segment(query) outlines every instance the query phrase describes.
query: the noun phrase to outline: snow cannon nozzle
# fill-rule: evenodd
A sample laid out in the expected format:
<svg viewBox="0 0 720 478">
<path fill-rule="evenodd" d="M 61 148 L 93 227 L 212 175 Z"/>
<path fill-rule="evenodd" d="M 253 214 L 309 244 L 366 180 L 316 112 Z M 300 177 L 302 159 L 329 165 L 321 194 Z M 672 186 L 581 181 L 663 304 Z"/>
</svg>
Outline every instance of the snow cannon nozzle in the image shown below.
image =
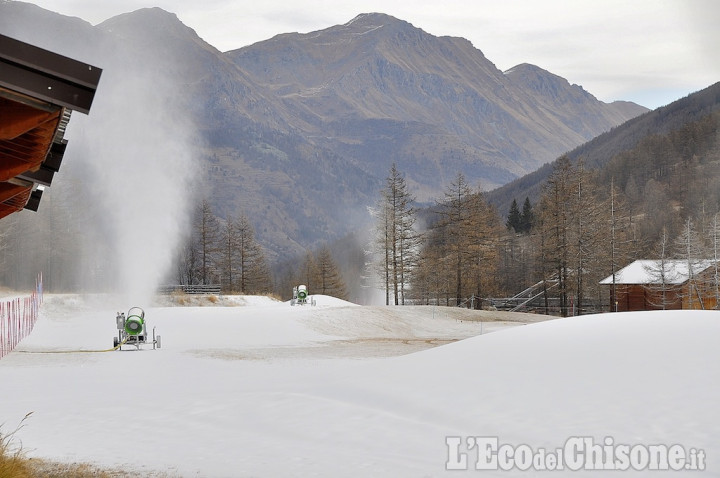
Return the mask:
<svg viewBox="0 0 720 478">
<path fill-rule="evenodd" d="M 130 309 L 127 316 L 124 329 L 128 334 L 132 336 L 136 336 L 144 332 L 144 312 L 141 308 L 135 307 Z"/>
</svg>

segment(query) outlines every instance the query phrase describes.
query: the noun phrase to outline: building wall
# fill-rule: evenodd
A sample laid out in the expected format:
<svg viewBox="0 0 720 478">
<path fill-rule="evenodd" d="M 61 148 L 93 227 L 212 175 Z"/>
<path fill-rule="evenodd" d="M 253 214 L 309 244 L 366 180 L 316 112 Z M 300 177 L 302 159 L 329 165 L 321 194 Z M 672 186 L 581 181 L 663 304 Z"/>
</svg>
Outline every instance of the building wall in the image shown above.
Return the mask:
<svg viewBox="0 0 720 478">
<path fill-rule="evenodd" d="M 663 298 L 662 290 L 656 287 L 638 284 L 629 285 L 623 284 L 616 285 L 616 305 L 611 309 L 619 311 L 670 310 L 679 310 L 702 309 L 706 310 L 717 309 L 717 305 L 713 281 L 698 279 L 694 285 L 687 283 L 677 286 L 672 286 L 667 289 Z"/>
<path fill-rule="evenodd" d="M 711 270 L 699 275 L 694 284 L 686 283 L 684 293 L 682 299 L 682 303 L 683 309 L 700 309 L 709 310 L 717 308 L 717 302 L 714 277 L 714 268 Z"/>
<path fill-rule="evenodd" d="M 670 310 L 677 310 L 683 308 L 682 297 L 683 295 L 677 287 L 666 290 L 664 298 L 661 290 L 655 290 L 643 285 L 637 284 L 626 285 L 626 284 L 616 285 L 616 302 L 614 310 L 621 311 Z"/>
</svg>

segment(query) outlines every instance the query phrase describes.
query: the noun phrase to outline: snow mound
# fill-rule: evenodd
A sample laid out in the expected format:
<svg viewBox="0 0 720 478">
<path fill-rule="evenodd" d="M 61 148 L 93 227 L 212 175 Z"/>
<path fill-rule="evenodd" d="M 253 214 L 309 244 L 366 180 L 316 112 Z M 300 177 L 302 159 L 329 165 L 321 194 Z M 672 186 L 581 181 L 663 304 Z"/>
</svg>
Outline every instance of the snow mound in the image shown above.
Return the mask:
<svg viewBox="0 0 720 478">
<path fill-rule="evenodd" d="M 720 362 L 720 312 L 663 312 L 610 314 L 554 320 L 526 325 L 516 322 L 497 332 L 451 341 L 501 321 L 479 323 L 470 312 L 453 309 L 359 307 L 334 298 L 317 296 L 319 307 L 295 307 L 261 298 L 245 307 L 148 307 L 145 318 L 164 336 L 162 350 L 51 354 L 31 352 L 109 346 L 114 333 L 115 302 L 96 309 L 72 296 L 47 298 L 34 333 L 0 362 L 0 423 L 15 423 L 32 410 L 34 414 L 18 435 L 32 456 L 65 461 L 81 461 L 136 470 L 141 477 L 158 470 L 182 477 L 277 476 L 411 477 L 459 475 L 444 470 L 449 455 L 445 437 L 495 436 L 503 443 L 555 450 L 573 436 L 615 439 L 615 443 L 681 445 L 706 451 L 709 475 L 720 475 L 720 445 L 720 383 L 714 366 Z M 406 355 L 383 358 L 376 351 L 387 342 L 430 341 L 444 336 L 446 345 Z M 350 343 L 359 337 L 365 359 L 323 353 L 339 342 Z M 483 477 L 533 476 L 514 472 L 488 471 Z"/>
<path fill-rule="evenodd" d="M 373 400 L 397 411 L 402 410 L 404 420 L 427 423 L 448 436 L 498 436 L 502 442 L 554 449 L 561 446 L 571 436 L 593 436 L 600 444 L 605 437 L 613 437 L 615 443 L 680 445 L 705 450 L 708 456 L 720 453 L 720 381 L 714 368 L 720 361 L 720 311 L 665 311 L 657 312 L 604 314 L 548 321 L 472 338 L 374 364 L 377 372 L 352 385 L 360 390 L 374 390 Z M 422 449 L 437 461 L 441 459 L 439 451 L 422 444 Z"/>
</svg>

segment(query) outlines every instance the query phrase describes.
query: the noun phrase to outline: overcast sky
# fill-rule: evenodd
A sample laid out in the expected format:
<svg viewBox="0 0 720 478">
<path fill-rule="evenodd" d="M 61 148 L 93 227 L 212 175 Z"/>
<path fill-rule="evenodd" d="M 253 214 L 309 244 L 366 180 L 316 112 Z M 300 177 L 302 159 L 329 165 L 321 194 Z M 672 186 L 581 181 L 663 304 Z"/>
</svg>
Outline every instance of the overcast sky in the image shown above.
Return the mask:
<svg viewBox="0 0 720 478">
<path fill-rule="evenodd" d="M 720 80 L 720 0 L 444 0 L 370 0 L 358 1 L 336 0 L 96 0 L 28 0 L 42 7 L 66 15 L 79 17 L 96 24 L 116 15 L 141 8 L 157 6 L 176 14 L 183 23 L 192 28 L 206 41 L 222 51 L 232 50 L 288 32 L 311 32 L 347 22 L 360 13 L 379 12 L 392 15 L 437 36 L 449 35 L 466 38 L 503 72 L 521 62 L 531 63 L 578 84 L 603 101 L 630 100 L 650 108 L 661 106 Z"/>
</svg>

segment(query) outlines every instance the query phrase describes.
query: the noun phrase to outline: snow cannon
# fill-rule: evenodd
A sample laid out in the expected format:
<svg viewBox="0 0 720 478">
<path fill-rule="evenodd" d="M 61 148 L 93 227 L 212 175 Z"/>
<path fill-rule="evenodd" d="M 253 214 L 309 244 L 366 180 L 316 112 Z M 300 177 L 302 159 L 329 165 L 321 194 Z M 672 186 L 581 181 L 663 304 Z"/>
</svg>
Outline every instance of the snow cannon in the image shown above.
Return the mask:
<svg viewBox="0 0 720 478">
<path fill-rule="evenodd" d="M 293 288 L 293 297 L 291 301 L 291 306 L 297 305 L 304 305 L 308 303 L 309 296 L 306 285 L 299 285 Z M 310 300 L 311 305 L 317 305 L 314 299 Z"/>
<path fill-rule="evenodd" d="M 148 337 L 144 311 L 141 307 L 132 307 L 127 314 L 118 311 L 116 318 L 116 323 L 118 331 L 118 336 L 114 338 L 114 349 L 121 350 L 123 346 L 133 346 L 138 350 L 144 345 L 152 345 L 153 349 L 161 347 L 161 337 L 155 333 L 155 328 L 152 329 L 152 338 Z"/>
<path fill-rule="evenodd" d="M 144 312 L 142 309 L 135 307 L 130 310 L 126 319 L 124 329 L 127 334 L 131 336 L 136 336 L 142 334 L 145 328 L 144 321 Z"/>
</svg>

